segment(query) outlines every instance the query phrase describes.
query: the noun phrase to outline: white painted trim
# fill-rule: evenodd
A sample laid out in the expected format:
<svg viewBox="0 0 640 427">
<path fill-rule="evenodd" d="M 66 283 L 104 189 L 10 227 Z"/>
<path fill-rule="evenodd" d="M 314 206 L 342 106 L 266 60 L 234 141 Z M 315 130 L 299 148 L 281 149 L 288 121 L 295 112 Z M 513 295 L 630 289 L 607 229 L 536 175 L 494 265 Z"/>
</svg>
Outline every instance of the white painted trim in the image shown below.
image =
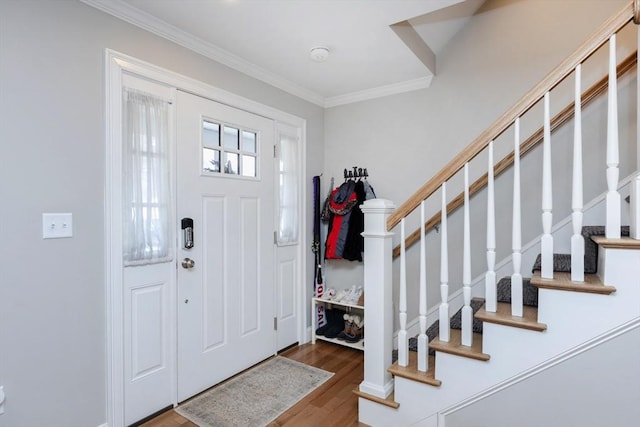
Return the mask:
<svg viewBox="0 0 640 427">
<path fill-rule="evenodd" d="M 326 98 L 324 102 L 324 107 L 329 108 L 342 105 L 383 97 L 428 88 L 430 87 L 433 76 L 428 76 L 407 81 L 365 90 L 349 93 L 342 95 Z"/>
<path fill-rule="evenodd" d="M 134 7 L 127 3 L 120 0 L 80 0 L 84 3 L 177 44 L 236 70 L 310 102 L 320 106 L 324 106 L 324 97 L 312 91 L 298 85 L 250 62 L 234 54 L 178 28 Z"/>
<path fill-rule="evenodd" d="M 463 306 L 463 290 L 460 289 L 450 295 L 448 300 L 452 314 L 456 312 Z M 481 273 L 472 280 L 472 297 L 484 297 L 484 289 L 479 286 L 484 284 L 485 273 Z M 419 332 L 419 318 L 417 317 L 407 323 L 407 335 L 414 338 Z M 606 191 L 605 191 L 584 205 L 583 212 L 587 212 L 594 207 L 605 200 L 606 196 Z M 427 321 L 428 325 L 433 324 L 438 318 L 438 304 L 428 309 L 427 314 Z M 572 216 L 569 215 L 554 225 L 551 232 L 553 234 L 564 227 L 570 225 Z M 539 245 L 542 234 L 522 246 L 522 253 L 525 253 Z M 629 184 L 639 173 L 635 172 L 622 179 L 619 183 L 618 189 L 619 191 Z M 508 267 L 511 263 L 511 254 L 496 264 L 494 270 L 499 271 L 504 268 Z M 394 331 L 394 349 L 397 349 L 397 337 L 398 331 Z"/>
<path fill-rule="evenodd" d="M 122 290 L 123 286 L 121 249 L 122 245 L 122 231 L 120 222 L 115 220 L 115 213 L 121 211 L 121 200 L 120 171 L 114 171 L 114 165 L 120 165 L 121 153 L 121 103 L 122 69 L 110 51 L 105 51 L 105 212 L 104 232 L 105 244 L 105 305 L 106 327 L 106 367 L 107 379 L 106 404 L 107 424 L 111 426 L 124 425 L 124 395 L 123 322 L 122 303 L 116 305 L 116 301 L 122 301 Z"/>
<path fill-rule="evenodd" d="M 583 212 L 588 212 L 589 210 L 605 200 L 607 192 L 603 192 L 588 203 L 584 205 Z M 571 215 L 569 215 L 554 225 L 551 232 L 552 235 L 563 227 L 570 225 L 572 219 Z M 524 245 L 523 245 L 521 251 L 523 254 L 539 244 L 542 234 L 541 234 Z M 632 178 L 636 174 L 634 173 L 629 175 L 619 182 L 618 191 L 630 183 Z M 511 256 L 509 256 L 496 265 L 495 271 L 499 271 L 502 268 L 511 263 Z M 480 278 L 475 278 L 473 287 L 478 284 Z"/>
<path fill-rule="evenodd" d="M 431 85 L 433 75 L 379 87 L 327 98 L 322 95 L 301 86 L 274 73 L 258 66 L 234 54 L 165 22 L 121 0 L 79 0 L 86 4 L 179 45 L 240 72 L 314 104 L 326 108 L 427 88 Z"/>
<path fill-rule="evenodd" d="M 306 120 L 296 116 L 239 96 L 229 92 L 109 49 L 105 49 L 105 212 L 104 235 L 105 241 L 105 282 L 106 350 L 107 354 L 106 367 L 107 382 L 106 401 L 107 425 L 115 427 L 124 425 L 124 378 L 122 304 L 123 296 L 121 224 L 117 219 L 121 209 L 121 173 L 114 167 L 121 167 L 121 112 L 122 73 L 129 73 L 160 82 L 175 88 L 300 129 L 300 140 L 303 159 L 306 158 Z M 307 305 L 304 301 L 304 280 L 306 269 L 306 257 L 300 256 L 301 262 L 300 276 L 298 293 L 301 313 L 298 330 L 300 343 L 308 341 L 308 335 L 306 325 Z M 306 216 L 301 211 L 300 255 L 302 255 L 302 248 L 307 248 L 306 223 Z M 301 163 L 301 180 L 306 176 L 306 162 Z M 306 194 L 302 191 L 302 207 L 306 206 Z M 172 319 L 176 318 L 173 312 Z"/>
<path fill-rule="evenodd" d="M 502 382 L 443 410 L 438 412 L 438 427 L 445 427 L 445 417 L 477 402 L 549 369 L 583 353 L 599 346 L 611 340 L 640 327 L 640 317 L 636 317 L 630 321 L 575 347 L 552 358 L 520 373 Z"/>
</svg>

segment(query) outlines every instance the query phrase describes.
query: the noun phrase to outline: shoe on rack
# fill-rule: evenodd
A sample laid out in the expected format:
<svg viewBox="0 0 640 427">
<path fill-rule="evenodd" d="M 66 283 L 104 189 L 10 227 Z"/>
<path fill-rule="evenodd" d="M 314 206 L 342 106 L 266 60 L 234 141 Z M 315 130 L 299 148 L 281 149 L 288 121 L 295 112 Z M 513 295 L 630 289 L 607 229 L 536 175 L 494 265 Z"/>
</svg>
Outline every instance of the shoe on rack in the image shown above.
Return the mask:
<svg viewBox="0 0 640 427">
<path fill-rule="evenodd" d="M 316 329 L 316 335 L 325 335 L 329 329 L 331 329 L 332 325 L 336 325 L 336 317 L 342 320 L 342 316 L 344 312 L 334 309 L 326 309 L 325 312 L 326 324 Z"/>
<path fill-rule="evenodd" d="M 333 288 L 330 288 L 325 291 L 321 298 L 326 300 L 330 300 L 334 299 L 336 292 L 337 291 Z"/>
<path fill-rule="evenodd" d="M 331 311 L 335 312 L 332 317 L 328 318 L 329 326 L 323 335 L 327 338 L 336 338 L 340 332 L 344 331 L 344 323 L 343 316 L 345 315 L 345 311 L 335 309 Z"/>
<path fill-rule="evenodd" d="M 347 291 L 345 290 L 339 290 L 335 295 L 332 300 L 336 302 L 342 302 L 346 295 L 347 295 Z"/>
<path fill-rule="evenodd" d="M 345 341 L 349 343 L 354 343 L 358 342 L 363 339 L 364 335 L 364 320 L 359 316 L 353 316 L 353 323 L 351 329 L 351 334 L 346 336 Z"/>
<path fill-rule="evenodd" d="M 350 297 L 350 299 L 349 303 L 353 305 L 357 305 L 363 293 L 363 289 L 362 286 L 358 286 L 353 292 Z"/>
<path fill-rule="evenodd" d="M 344 330 L 339 333 L 336 338 L 340 340 L 344 340 L 349 336 L 350 336 L 352 332 L 353 320 L 353 316 L 350 315 L 345 313 L 343 317 L 344 321 Z"/>
</svg>

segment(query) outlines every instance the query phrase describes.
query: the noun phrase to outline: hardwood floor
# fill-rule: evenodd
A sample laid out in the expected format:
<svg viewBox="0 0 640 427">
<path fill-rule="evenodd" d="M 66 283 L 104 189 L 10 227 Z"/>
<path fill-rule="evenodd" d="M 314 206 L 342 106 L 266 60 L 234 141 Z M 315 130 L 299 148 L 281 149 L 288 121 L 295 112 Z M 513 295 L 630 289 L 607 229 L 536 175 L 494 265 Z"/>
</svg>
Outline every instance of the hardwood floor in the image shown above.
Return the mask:
<svg viewBox="0 0 640 427">
<path fill-rule="evenodd" d="M 367 425 L 358 422 L 357 397 L 352 392 L 360 383 L 363 379 L 363 368 L 364 364 L 363 353 L 357 350 L 321 341 L 317 341 L 316 345 L 306 344 L 290 348 L 279 355 L 335 373 L 332 378 L 269 424 L 269 427 L 311 427 L 315 426 L 330 427 L 362 427 Z M 178 414 L 173 409 L 143 424 L 142 427 L 198 427 Z"/>
</svg>

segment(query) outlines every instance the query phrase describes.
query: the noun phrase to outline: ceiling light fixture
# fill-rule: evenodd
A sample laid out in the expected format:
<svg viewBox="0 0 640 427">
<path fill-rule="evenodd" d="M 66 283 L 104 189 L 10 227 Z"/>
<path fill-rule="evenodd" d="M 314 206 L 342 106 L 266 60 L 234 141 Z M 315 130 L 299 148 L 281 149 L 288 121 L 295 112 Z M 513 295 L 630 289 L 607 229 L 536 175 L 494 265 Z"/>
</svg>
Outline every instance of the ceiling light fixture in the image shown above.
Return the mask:
<svg viewBox="0 0 640 427">
<path fill-rule="evenodd" d="M 328 58 L 329 54 L 330 53 L 329 48 L 322 46 L 317 46 L 319 47 L 315 47 L 310 50 L 310 58 L 315 61 L 318 62 L 323 62 Z"/>
</svg>

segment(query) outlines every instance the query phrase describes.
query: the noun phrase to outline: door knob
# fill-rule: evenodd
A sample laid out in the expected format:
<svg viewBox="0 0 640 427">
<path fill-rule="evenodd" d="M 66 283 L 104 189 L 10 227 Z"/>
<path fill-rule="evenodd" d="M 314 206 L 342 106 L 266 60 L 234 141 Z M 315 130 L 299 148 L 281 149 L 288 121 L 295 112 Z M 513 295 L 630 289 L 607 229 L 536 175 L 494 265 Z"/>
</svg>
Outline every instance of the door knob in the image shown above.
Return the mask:
<svg viewBox="0 0 640 427">
<path fill-rule="evenodd" d="M 184 258 L 181 263 L 183 268 L 186 269 L 190 269 L 194 267 L 195 265 L 195 261 L 189 258 Z"/>
</svg>

